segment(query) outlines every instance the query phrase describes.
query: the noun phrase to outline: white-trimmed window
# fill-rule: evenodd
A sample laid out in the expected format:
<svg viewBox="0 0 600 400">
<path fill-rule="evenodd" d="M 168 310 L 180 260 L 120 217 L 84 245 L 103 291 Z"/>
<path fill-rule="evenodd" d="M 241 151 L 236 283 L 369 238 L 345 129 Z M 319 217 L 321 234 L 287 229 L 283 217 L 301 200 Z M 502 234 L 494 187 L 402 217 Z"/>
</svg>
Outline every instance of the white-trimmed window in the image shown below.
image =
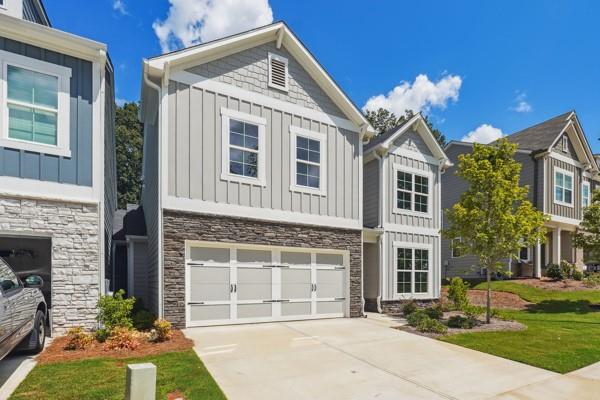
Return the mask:
<svg viewBox="0 0 600 400">
<path fill-rule="evenodd" d="M 562 148 L 563 152 L 568 152 L 569 148 L 568 143 L 569 143 L 567 134 L 563 134 L 562 139 Z"/>
<path fill-rule="evenodd" d="M 414 170 L 400 165 L 394 164 L 395 191 L 394 192 L 394 212 L 402 213 L 405 212 L 427 215 L 431 215 L 431 203 L 430 205 L 432 176 L 423 171 Z"/>
<path fill-rule="evenodd" d="M 530 248 L 528 247 L 522 247 L 519 252 L 519 260 L 523 262 L 527 262 L 531 261 L 530 254 Z"/>
<path fill-rule="evenodd" d="M 451 253 L 451 257 L 454 258 L 458 258 L 462 257 L 462 255 L 460 251 L 461 250 L 456 247 L 455 248 L 455 243 L 459 243 L 462 241 L 461 237 L 457 237 L 452 239 Z"/>
<path fill-rule="evenodd" d="M 430 271 L 430 261 L 431 249 L 423 247 L 415 247 L 408 244 L 400 244 L 395 246 L 396 266 L 396 293 L 401 296 L 414 295 L 426 295 L 429 291 L 429 284 L 431 280 Z"/>
<path fill-rule="evenodd" d="M 589 206 L 590 204 L 590 199 L 591 195 L 590 194 L 591 190 L 590 188 L 590 184 L 587 180 L 582 183 L 582 207 L 585 208 Z"/>
<path fill-rule="evenodd" d="M 268 86 L 284 91 L 289 91 L 289 86 L 288 59 L 283 57 L 269 52 L 268 57 Z"/>
<path fill-rule="evenodd" d="M 222 108 L 221 112 L 222 118 L 222 165 L 221 180 L 235 181 L 262 186 L 266 186 L 265 155 L 265 135 L 266 119 L 238 111 Z"/>
<path fill-rule="evenodd" d="M 25 150 L 34 152 L 71 157 L 69 120 L 70 88 L 71 69 L 43 61 L 0 50 L 0 89 L 1 125 L 0 146 Z"/>
<path fill-rule="evenodd" d="M 571 207 L 573 206 L 573 187 L 574 175 L 572 172 L 559 168 L 555 168 L 554 173 L 554 201 L 556 204 L 563 205 Z"/>
<path fill-rule="evenodd" d="M 315 132 L 294 126 L 290 126 L 290 153 L 291 165 L 290 190 L 322 195 L 326 195 L 327 181 L 327 135 L 324 133 Z"/>
</svg>

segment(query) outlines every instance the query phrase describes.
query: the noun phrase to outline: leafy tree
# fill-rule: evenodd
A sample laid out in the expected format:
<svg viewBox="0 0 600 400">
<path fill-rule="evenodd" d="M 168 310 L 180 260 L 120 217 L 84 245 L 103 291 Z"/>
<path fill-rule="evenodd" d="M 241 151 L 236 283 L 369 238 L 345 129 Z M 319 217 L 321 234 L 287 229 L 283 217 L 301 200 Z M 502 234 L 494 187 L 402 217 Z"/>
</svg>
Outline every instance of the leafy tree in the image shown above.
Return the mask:
<svg viewBox="0 0 600 400">
<path fill-rule="evenodd" d="M 539 240 L 544 242 L 546 231 L 543 224 L 547 217 L 541 212 L 536 210 L 527 199 L 528 187 L 519 185 L 519 181 L 522 165 L 513 159 L 517 146 L 504 139 L 493 145 L 474 144 L 472 153 L 460 155 L 456 174 L 469 184 L 469 188 L 462 194 L 459 201 L 450 209 L 445 211 L 450 227 L 442 232 L 446 238 L 460 237 L 462 241 L 454 241 L 452 245 L 464 254 L 472 254 L 478 256 L 480 265 L 486 269 L 487 281 L 487 303 L 486 322 L 490 323 L 491 307 L 491 273 L 504 273 L 505 260 L 509 258 L 517 259 L 520 248 L 524 246 L 532 246 Z"/>
<path fill-rule="evenodd" d="M 582 222 L 580 223 L 581 231 L 573 234 L 573 243 L 575 247 L 580 248 L 595 258 L 600 254 L 600 189 L 597 189 L 593 192 L 591 204 L 584 210 Z"/>
<path fill-rule="evenodd" d="M 125 208 L 128 203 L 138 204 L 140 200 L 142 161 L 143 139 L 143 126 L 138 120 L 138 103 L 132 102 L 117 107 L 115 117 L 117 177 L 118 203 L 118 208 Z"/>
<path fill-rule="evenodd" d="M 382 108 L 375 111 L 367 110 L 365 113 L 365 117 L 371 124 L 378 134 L 381 134 L 395 127 L 412 118 L 416 114 L 411 110 L 406 110 L 404 115 L 398 117 L 392 112 Z M 439 129 L 435 128 L 427 116 L 423 115 L 424 120 L 438 142 L 443 148 L 446 144 L 446 138 Z"/>
</svg>

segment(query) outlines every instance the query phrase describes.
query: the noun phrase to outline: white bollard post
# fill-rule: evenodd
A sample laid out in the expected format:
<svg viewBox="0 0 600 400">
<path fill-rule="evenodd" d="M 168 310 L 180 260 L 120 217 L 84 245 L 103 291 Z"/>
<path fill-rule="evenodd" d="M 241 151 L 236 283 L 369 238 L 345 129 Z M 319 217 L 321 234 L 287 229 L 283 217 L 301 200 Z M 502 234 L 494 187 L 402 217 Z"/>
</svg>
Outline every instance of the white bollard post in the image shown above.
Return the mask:
<svg viewBox="0 0 600 400">
<path fill-rule="evenodd" d="M 127 366 L 126 381 L 126 400 L 155 400 L 156 396 L 156 379 L 157 369 L 155 365 L 151 363 L 144 363 L 142 364 L 131 364 Z"/>
</svg>

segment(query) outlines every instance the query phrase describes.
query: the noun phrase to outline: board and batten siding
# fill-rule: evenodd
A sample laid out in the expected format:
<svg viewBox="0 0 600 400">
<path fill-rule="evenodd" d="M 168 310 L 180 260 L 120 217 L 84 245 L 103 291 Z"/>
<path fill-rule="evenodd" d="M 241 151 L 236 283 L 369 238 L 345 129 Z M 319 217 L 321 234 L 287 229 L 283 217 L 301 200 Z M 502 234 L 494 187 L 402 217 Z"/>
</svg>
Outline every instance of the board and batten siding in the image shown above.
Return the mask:
<svg viewBox="0 0 600 400">
<path fill-rule="evenodd" d="M 168 195 L 173 196 L 227 204 L 296 212 L 349 219 L 359 219 L 359 155 L 360 147 L 359 134 L 258 104 L 246 102 L 233 97 L 172 81 L 169 84 Z M 266 187 L 221 180 L 222 135 L 221 128 L 221 111 L 222 107 L 266 118 Z M 290 191 L 290 125 L 327 134 L 327 196 Z"/>
<path fill-rule="evenodd" d="M 375 227 L 379 225 L 379 197 L 381 193 L 379 173 L 380 163 L 378 159 L 374 159 L 365 164 L 363 170 L 363 225 L 367 227 Z"/>
<path fill-rule="evenodd" d="M 92 187 L 92 162 L 93 156 L 92 145 L 92 120 L 93 98 L 92 89 L 93 75 L 91 62 L 69 56 L 6 38 L 0 36 L 0 50 L 6 51 L 70 68 L 72 72 L 70 87 L 70 143 L 71 157 L 65 157 L 45 154 L 0 146 L 0 175 Z"/>
<path fill-rule="evenodd" d="M 547 160 L 547 167 L 548 175 L 546 179 L 546 213 L 554 215 L 574 219 L 581 219 L 581 169 L 571 164 L 564 161 L 549 157 Z M 573 206 L 571 207 L 554 203 L 554 193 L 555 171 L 556 167 L 573 173 Z"/>
</svg>

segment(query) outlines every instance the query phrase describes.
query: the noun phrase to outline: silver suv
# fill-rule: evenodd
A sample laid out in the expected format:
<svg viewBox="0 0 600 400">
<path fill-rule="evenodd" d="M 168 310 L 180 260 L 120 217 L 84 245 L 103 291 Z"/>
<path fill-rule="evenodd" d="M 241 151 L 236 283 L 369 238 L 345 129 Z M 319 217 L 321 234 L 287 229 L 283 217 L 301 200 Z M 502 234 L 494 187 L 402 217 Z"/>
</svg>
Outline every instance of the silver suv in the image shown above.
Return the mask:
<svg viewBox="0 0 600 400">
<path fill-rule="evenodd" d="M 29 275 L 22 282 L 6 261 L 0 257 L 0 360 L 14 349 L 24 350 L 35 353 L 40 352 L 44 347 L 46 327 L 47 306 L 40 288 L 44 285 L 42 278 L 36 275 Z"/>
</svg>

